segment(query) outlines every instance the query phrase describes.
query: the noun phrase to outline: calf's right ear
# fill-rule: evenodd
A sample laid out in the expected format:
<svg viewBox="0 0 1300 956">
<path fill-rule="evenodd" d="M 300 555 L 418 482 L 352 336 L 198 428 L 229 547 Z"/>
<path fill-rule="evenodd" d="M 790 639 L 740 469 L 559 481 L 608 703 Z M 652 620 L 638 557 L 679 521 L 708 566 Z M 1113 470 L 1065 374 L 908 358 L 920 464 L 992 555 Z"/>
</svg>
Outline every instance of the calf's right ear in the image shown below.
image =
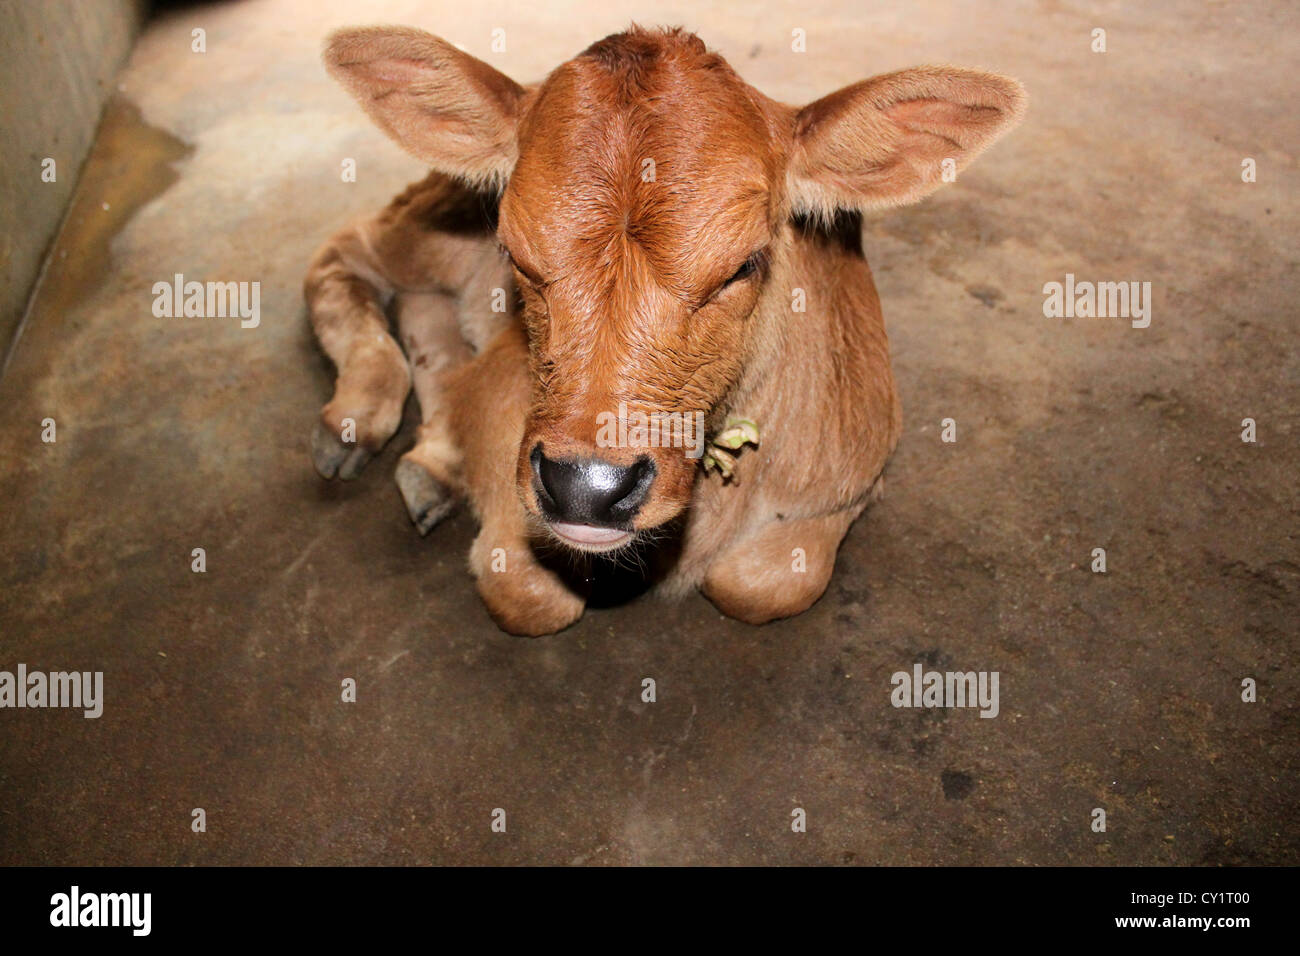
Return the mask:
<svg viewBox="0 0 1300 956">
<path fill-rule="evenodd" d="M 526 89 L 488 64 L 421 30 L 401 27 L 346 28 L 331 35 L 326 42 L 323 57 L 327 70 L 352 94 L 375 123 L 406 150 L 435 169 L 481 187 L 499 187 L 506 181 L 517 159 L 516 131 Z"/>
</svg>

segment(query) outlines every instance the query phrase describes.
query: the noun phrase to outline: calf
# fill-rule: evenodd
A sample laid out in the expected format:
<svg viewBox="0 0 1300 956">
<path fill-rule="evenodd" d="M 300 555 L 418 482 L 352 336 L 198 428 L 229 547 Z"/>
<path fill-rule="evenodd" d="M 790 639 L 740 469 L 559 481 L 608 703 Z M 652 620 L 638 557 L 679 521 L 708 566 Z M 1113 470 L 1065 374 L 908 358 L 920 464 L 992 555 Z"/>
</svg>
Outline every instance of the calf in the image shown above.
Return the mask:
<svg viewBox="0 0 1300 956">
<path fill-rule="evenodd" d="M 533 86 L 524 86 L 432 35 L 404 28 L 348 29 L 330 37 L 326 66 L 381 128 L 434 171 L 373 218 L 336 234 L 315 256 L 304 286 L 313 328 L 339 375 L 311 439 L 313 462 L 323 477 L 352 478 L 395 433 L 412 386 L 423 418 L 416 443 L 399 461 L 395 480 L 422 535 L 464 498 L 481 522 L 469 564 L 490 615 L 508 632 L 533 635 L 559 631 L 582 616 L 595 566 L 621 562 L 672 594 L 698 587 L 724 614 L 755 624 L 802 612 L 824 593 L 841 539 L 875 493 L 902 426 L 880 306 L 860 243 L 861 211 L 912 202 L 932 191 L 1019 120 L 1026 96 L 1015 80 L 961 69 L 929 66 L 867 79 L 798 109 L 759 94 L 690 32 L 634 29 L 601 40 Z M 390 305 L 401 343 L 390 335 Z"/>
</svg>

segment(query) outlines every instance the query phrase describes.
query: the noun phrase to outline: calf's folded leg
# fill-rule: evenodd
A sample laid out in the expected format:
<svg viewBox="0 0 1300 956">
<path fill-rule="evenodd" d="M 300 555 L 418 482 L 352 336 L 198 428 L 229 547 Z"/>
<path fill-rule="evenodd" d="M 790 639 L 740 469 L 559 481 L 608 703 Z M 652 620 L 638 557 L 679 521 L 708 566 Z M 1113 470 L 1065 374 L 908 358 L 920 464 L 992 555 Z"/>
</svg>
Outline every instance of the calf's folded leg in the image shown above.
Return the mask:
<svg viewBox="0 0 1300 956">
<path fill-rule="evenodd" d="M 433 173 L 400 193 L 376 217 L 338 232 L 316 253 L 306 278 L 305 293 L 315 334 L 339 371 L 334 397 L 323 409 L 312 439 L 315 466 L 325 476 L 355 477 L 368 458 L 388 441 L 397 430 L 413 378 L 405 355 L 390 333 L 385 308 L 395 294 L 417 300 L 425 293 L 443 296 L 416 303 L 415 314 L 437 313 L 437 320 L 411 322 L 420 339 L 427 328 L 437 329 L 437 348 L 445 347 L 453 362 L 467 357 L 460 341 L 446 336 L 459 322 L 461 335 L 476 349 L 480 336 L 491 335 L 509 318 L 492 308 L 504 308 L 508 273 L 493 237 L 495 200 L 475 192 L 445 175 Z M 438 369 L 430 369 L 420 398 L 429 399 Z M 446 302 L 455 299 L 461 312 L 449 325 Z M 437 350 L 426 348 L 422 354 L 431 362 Z"/>
<path fill-rule="evenodd" d="M 537 534 L 518 495 L 515 468 L 531 398 L 527 346 L 522 328 L 516 324 L 499 333 L 476 359 L 448 373 L 444 380 L 445 423 L 427 423 L 428 435 L 411 451 L 464 491 L 482 526 L 470 552 L 470 567 L 480 595 L 494 621 L 508 633 L 536 637 L 556 632 L 580 619 L 586 601 L 567 587 L 560 576 L 540 563 L 532 547 Z M 441 451 L 448 439 L 457 456 L 453 466 Z"/>
<path fill-rule="evenodd" d="M 335 364 L 338 374 L 334 395 L 323 408 L 312 435 L 311 447 L 314 466 L 323 477 L 355 478 L 367 462 L 397 431 L 411 380 L 406 359 L 390 332 L 383 304 L 393 291 L 369 264 L 370 255 L 358 229 L 340 231 L 316 253 L 303 285 L 311 322 L 321 346 Z"/>
<path fill-rule="evenodd" d="M 396 310 L 399 333 L 410 364 L 413 387 L 419 403 L 422 421 L 415 446 L 402 457 L 395 472 L 395 479 L 412 520 L 421 535 L 425 535 L 454 507 L 460 484 L 459 477 L 460 454 L 450 433 L 445 394 L 447 372 L 471 361 L 472 351 L 462 336 L 457 301 L 448 294 L 434 293 L 399 293 Z"/>
<path fill-rule="evenodd" d="M 760 624 L 801 613 L 818 600 L 827 587 L 840 543 L 862 507 L 813 518 L 773 521 L 737 541 L 715 558 L 707 570 L 701 589 L 707 598 L 727 616 L 753 624 Z"/>
</svg>

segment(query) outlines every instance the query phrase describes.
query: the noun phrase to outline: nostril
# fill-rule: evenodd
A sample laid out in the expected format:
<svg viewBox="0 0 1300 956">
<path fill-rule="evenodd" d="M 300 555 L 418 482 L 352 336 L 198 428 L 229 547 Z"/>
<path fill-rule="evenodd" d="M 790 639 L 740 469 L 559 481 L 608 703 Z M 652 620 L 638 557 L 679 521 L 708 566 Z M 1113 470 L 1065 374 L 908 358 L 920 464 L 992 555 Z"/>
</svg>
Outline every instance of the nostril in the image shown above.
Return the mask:
<svg viewBox="0 0 1300 956">
<path fill-rule="evenodd" d="M 554 506 L 556 502 L 555 492 L 548 484 L 547 478 L 549 474 L 554 475 L 553 467 L 542 467 L 552 465 L 549 459 L 546 459 L 542 451 L 541 442 L 535 445 L 530 453 L 530 459 L 536 488 L 540 497 L 546 496 L 542 503 L 543 507 Z"/>
<path fill-rule="evenodd" d="M 643 455 L 627 470 L 618 490 L 622 493 L 611 506 L 611 511 L 617 514 L 626 513 L 626 517 L 619 520 L 629 520 L 634 516 L 646 499 L 656 471 L 653 460 Z"/>
</svg>

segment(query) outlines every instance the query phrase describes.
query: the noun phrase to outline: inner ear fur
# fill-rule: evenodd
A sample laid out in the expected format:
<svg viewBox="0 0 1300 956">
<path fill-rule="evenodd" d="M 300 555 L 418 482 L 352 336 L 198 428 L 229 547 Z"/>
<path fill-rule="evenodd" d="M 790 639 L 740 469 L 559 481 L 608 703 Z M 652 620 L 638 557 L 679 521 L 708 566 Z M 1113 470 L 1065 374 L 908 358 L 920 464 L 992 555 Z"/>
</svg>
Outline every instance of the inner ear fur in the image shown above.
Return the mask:
<svg viewBox="0 0 1300 956">
<path fill-rule="evenodd" d="M 1023 86 L 1009 77 L 953 67 L 929 66 L 882 75 L 843 88 L 798 110 L 794 115 L 793 146 L 786 179 L 794 211 L 830 219 L 841 209 L 865 210 L 911 203 L 943 185 L 944 160 L 952 160 L 951 170 L 958 171 L 1020 121 L 1028 100 Z"/>
<path fill-rule="evenodd" d="M 403 148 L 437 170 L 480 186 L 500 186 L 509 176 L 517 157 L 516 133 L 526 89 L 490 65 L 423 31 L 405 27 L 367 27 L 338 30 L 326 40 L 323 57 L 327 70 L 354 97 L 373 121 Z"/>
</svg>

